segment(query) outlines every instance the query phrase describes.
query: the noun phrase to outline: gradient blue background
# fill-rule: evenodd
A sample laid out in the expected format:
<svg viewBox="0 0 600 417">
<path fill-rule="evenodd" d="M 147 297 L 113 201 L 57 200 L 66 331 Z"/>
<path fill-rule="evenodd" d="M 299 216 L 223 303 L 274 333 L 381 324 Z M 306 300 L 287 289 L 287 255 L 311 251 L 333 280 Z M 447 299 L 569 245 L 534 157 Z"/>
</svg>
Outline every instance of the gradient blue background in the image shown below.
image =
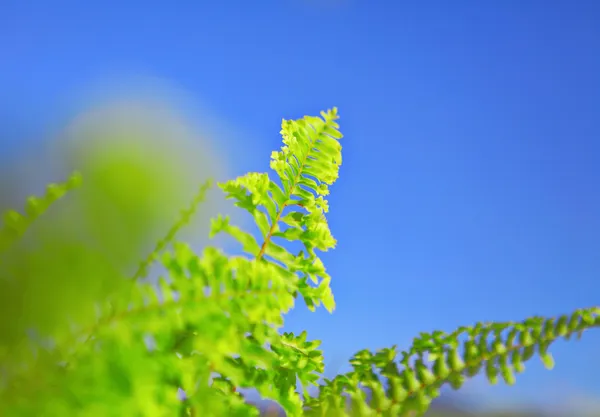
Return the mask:
<svg viewBox="0 0 600 417">
<path fill-rule="evenodd" d="M 364 347 L 407 346 L 418 331 L 447 330 L 479 320 L 517 320 L 533 314 L 553 315 L 598 303 L 600 280 L 600 1 L 385 1 L 317 0 L 196 2 L 190 1 L 3 1 L 0 6 L 0 87 L 1 153 L 31 148 L 39 138 L 62 128 L 82 109 L 64 103 L 83 88 L 106 79 L 153 77 L 167 80 L 204 103 L 221 122 L 244 134 L 220 138 L 218 144 L 231 163 L 233 174 L 267 170 L 269 152 L 279 147 L 279 119 L 294 118 L 338 105 L 345 154 L 339 182 L 332 188 L 330 226 L 340 245 L 325 256 L 339 307 L 334 314 L 311 314 L 300 308 L 289 316 L 289 329 L 308 329 L 312 338 L 322 339 L 330 373 L 345 369 L 343 363 L 354 352 Z M 514 387 L 488 387 L 480 377 L 467 384 L 464 394 L 480 401 L 561 404 L 579 396 L 600 399 L 600 334 L 588 333 L 581 342 L 557 343 L 553 350 L 558 365 L 549 373 L 535 360 Z"/>
</svg>

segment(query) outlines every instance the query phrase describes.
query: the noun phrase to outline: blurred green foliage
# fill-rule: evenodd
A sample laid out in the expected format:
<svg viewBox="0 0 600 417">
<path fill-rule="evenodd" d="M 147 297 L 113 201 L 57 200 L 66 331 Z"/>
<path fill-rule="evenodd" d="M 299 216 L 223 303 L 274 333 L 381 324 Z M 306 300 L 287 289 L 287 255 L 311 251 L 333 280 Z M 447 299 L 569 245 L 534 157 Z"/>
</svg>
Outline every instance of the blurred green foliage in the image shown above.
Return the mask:
<svg viewBox="0 0 600 417">
<path fill-rule="evenodd" d="M 177 208 L 193 197 L 191 181 L 196 185 L 212 175 L 210 167 L 194 165 L 189 154 L 190 148 L 168 120 L 133 119 L 129 124 L 126 119 L 103 115 L 80 127 L 68 137 L 57 140 L 51 157 L 60 159 L 61 166 L 67 169 L 76 168 L 85 179 L 80 187 L 81 176 L 77 175 L 62 189 L 60 184 L 49 187 L 46 199 L 30 200 L 21 217 L 15 210 L 6 215 L 4 237 L 6 242 L 14 240 L 27 220 L 27 214 L 45 210 L 51 201 L 72 189 L 30 225 L 22 236 L 0 254 L 0 347 L 14 357 L 23 347 L 25 335 L 33 333 L 59 335 L 70 331 L 67 323 L 93 322 L 95 315 L 95 302 L 122 290 L 159 236 L 164 233 L 177 217 Z M 197 160 L 201 165 L 203 157 L 196 145 Z M 22 218 L 22 222 L 10 222 L 10 216 Z M 10 196 L 0 196 L 0 201 L 8 200 Z M 3 180 L 20 181 L 10 177 Z"/>
</svg>

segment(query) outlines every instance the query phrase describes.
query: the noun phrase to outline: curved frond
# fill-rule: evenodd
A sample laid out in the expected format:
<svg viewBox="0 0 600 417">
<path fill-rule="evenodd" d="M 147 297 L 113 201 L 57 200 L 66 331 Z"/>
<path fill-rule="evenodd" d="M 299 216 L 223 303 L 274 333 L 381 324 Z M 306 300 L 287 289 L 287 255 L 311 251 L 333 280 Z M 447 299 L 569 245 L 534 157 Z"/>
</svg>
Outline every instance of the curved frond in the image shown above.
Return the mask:
<svg viewBox="0 0 600 417">
<path fill-rule="evenodd" d="M 205 201 L 207 191 L 209 190 L 212 184 L 212 180 L 208 180 L 202 184 L 198 192 L 187 209 L 182 210 L 180 219 L 176 222 L 162 239 L 157 242 L 154 249 L 143 262 L 141 262 L 133 278 L 135 280 L 146 277 L 148 272 L 148 269 L 158 256 L 173 240 L 181 228 L 188 224 L 195 214 L 199 205 Z"/>
<path fill-rule="evenodd" d="M 350 361 L 354 370 L 326 381 L 320 388 L 319 394 L 306 402 L 307 415 L 314 416 L 372 416 L 387 416 L 422 415 L 428 408 L 432 400 L 438 396 L 442 385 L 449 384 L 455 389 L 459 389 L 467 378 L 484 372 L 491 384 L 496 384 L 500 376 L 509 386 L 515 383 L 515 373 L 523 372 L 525 363 L 536 353 L 547 368 L 553 368 L 553 359 L 548 350 L 550 344 L 560 337 L 568 338 L 574 334 L 579 334 L 593 327 L 600 327 L 600 307 L 577 310 L 570 315 L 564 315 L 557 318 L 532 317 L 521 322 L 487 323 L 478 323 L 474 326 L 462 327 L 449 334 L 443 332 L 423 333 L 415 339 L 409 350 L 401 353 L 401 358 L 398 362 L 396 347 L 382 349 L 374 353 L 368 350 L 359 351 Z M 347 408 L 345 399 L 348 395 L 351 399 L 351 413 Z M 370 391 L 371 400 L 367 402 L 366 391 Z"/>
<path fill-rule="evenodd" d="M 0 254 L 4 251 L 15 241 L 24 234 L 28 227 L 32 223 L 40 216 L 56 201 L 62 197 L 68 192 L 80 186 L 82 181 L 82 177 L 78 172 L 74 172 L 67 181 L 61 183 L 49 184 L 46 189 L 46 193 L 40 197 L 32 196 L 28 198 L 23 214 L 13 210 L 4 213 L 2 229 L 0 227 Z"/>
</svg>

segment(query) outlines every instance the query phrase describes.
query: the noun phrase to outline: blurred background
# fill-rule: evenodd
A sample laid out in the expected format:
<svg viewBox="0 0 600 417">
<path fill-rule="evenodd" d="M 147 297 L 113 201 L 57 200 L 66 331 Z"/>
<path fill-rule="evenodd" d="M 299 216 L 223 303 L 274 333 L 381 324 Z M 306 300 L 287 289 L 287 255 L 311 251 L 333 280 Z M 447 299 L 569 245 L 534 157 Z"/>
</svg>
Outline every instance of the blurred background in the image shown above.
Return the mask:
<svg viewBox="0 0 600 417">
<path fill-rule="evenodd" d="M 63 180 L 74 167 L 91 176 L 92 192 L 103 210 L 80 219 L 62 218 L 53 227 L 71 224 L 64 234 L 66 246 L 84 226 L 105 233 L 103 255 L 128 262 L 135 257 L 111 230 L 129 227 L 128 242 L 139 242 L 145 254 L 209 176 L 221 181 L 251 171 L 267 171 L 270 152 L 280 147 L 280 118 L 296 118 L 335 106 L 340 109 L 344 159 L 339 181 L 332 187 L 329 222 L 339 247 L 322 257 L 331 274 L 338 307 L 332 316 L 323 311 L 311 314 L 300 306 L 288 316 L 287 330 L 307 329 L 311 338 L 322 340 L 329 376 L 346 370 L 347 359 L 361 348 L 407 347 L 420 331 L 452 330 L 458 326 L 486 320 L 519 320 L 531 315 L 555 315 L 598 304 L 600 254 L 600 3 L 596 1 L 409 1 L 309 0 L 192 2 L 2 0 L 0 10 L 0 210 L 22 207 L 25 196 L 42 193 L 46 183 Z M 600 416 L 600 332 L 589 332 L 581 340 L 554 344 L 555 370 L 547 371 L 534 359 L 514 387 L 490 386 L 484 378 L 474 378 L 458 393 L 447 392 L 436 405 L 447 415 L 505 415 Z M 209 215 L 231 209 L 215 194 L 183 237 L 200 245 L 205 240 Z M 117 202 L 130 218 L 111 217 L 111 206 Z M 44 290 L 56 304 L 65 296 L 49 285 Z M 148 209 L 147 217 L 138 218 L 134 202 Z"/>
</svg>

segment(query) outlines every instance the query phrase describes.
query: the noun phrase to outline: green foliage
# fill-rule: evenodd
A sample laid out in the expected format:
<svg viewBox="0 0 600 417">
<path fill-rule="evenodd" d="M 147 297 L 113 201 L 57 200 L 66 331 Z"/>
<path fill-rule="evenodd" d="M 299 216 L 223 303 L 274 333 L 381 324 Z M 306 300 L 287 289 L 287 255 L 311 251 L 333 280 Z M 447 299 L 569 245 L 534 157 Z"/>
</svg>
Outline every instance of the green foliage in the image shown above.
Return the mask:
<svg viewBox="0 0 600 417">
<path fill-rule="evenodd" d="M 322 305 L 331 312 L 335 307 L 329 276 L 317 252 L 333 248 L 336 244 L 327 222 L 329 186 L 338 178 L 342 152 L 335 108 L 316 117 L 282 122 L 283 147 L 270 160 L 278 180 L 265 173 L 251 173 L 219 185 L 227 197 L 253 216 L 259 233 L 247 233 L 222 215 L 212 220 L 210 236 L 225 232 L 239 243 L 246 256 L 228 255 L 216 247 L 206 247 L 199 255 L 186 243 L 175 241 L 177 231 L 190 220 L 210 185 L 204 184 L 188 209 L 143 262 L 127 285 L 111 286 L 111 291 L 94 292 L 95 315 L 73 313 L 47 327 L 35 319 L 53 303 L 36 308 L 38 316 L 26 315 L 28 286 L 17 292 L 10 289 L 22 283 L 21 270 L 0 265 L 0 302 L 17 306 L 11 310 L 3 307 L 0 359 L 0 416 L 124 416 L 257 416 L 259 412 L 238 390 L 252 387 L 264 398 L 279 403 L 288 416 L 382 416 L 421 415 L 446 383 L 458 389 L 467 377 L 484 372 L 493 385 L 501 377 L 509 384 L 514 384 L 514 374 L 524 370 L 523 364 L 536 353 L 549 369 L 554 364 L 547 347 L 559 337 L 567 338 L 600 324 L 600 308 L 582 309 L 557 318 L 534 317 L 521 322 L 480 323 L 451 332 L 422 333 L 406 351 L 398 353 L 395 346 L 375 352 L 359 351 L 350 361 L 353 371 L 321 382 L 324 365 L 318 341 L 308 340 L 307 334 L 281 333 L 285 314 L 294 307 L 299 295 L 311 311 Z M 9 211 L 0 234 L 0 250 L 14 243 L 52 202 L 81 182 L 77 175 L 64 184 L 50 187 L 46 197 L 30 199 L 25 215 Z M 75 250 L 59 261 L 65 271 L 97 264 L 77 262 L 83 252 Z M 161 262 L 164 272 L 157 285 L 143 280 L 155 259 Z M 131 198 L 124 192 L 113 196 L 125 205 Z M 185 393 L 185 399 L 177 398 L 180 387 Z M 107 267 L 101 273 L 119 275 Z M 319 387 L 315 395 L 309 392 L 310 386 Z M 47 284 L 47 298 L 55 294 Z M 135 220 L 134 211 L 128 210 L 131 222 Z M 133 224 L 139 229 L 144 223 Z"/>
<path fill-rule="evenodd" d="M 21 237 L 30 225 L 42 214 L 47 210 L 49 206 L 68 192 L 81 184 L 81 175 L 76 172 L 65 183 L 48 185 L 45 194 L 41 197 L 31 196 L 28 200 L 23 214 L 13 210 L 6 212 L 3 219 L 3 226 L 0 230 L 0 252 L 4 252 L 11 244 Z"/>
</svg>

